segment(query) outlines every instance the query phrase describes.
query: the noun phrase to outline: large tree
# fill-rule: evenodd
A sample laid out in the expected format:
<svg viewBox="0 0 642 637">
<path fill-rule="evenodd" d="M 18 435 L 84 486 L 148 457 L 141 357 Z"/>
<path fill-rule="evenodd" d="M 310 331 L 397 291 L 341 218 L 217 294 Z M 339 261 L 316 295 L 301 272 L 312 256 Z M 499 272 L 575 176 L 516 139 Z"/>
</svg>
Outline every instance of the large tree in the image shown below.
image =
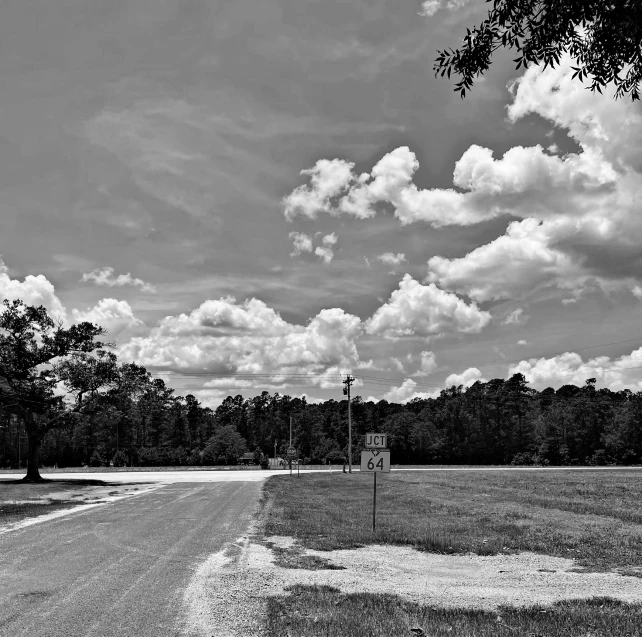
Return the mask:
<svg viewBox="0 0 642 637">
<path fill-rule="evenodd" d="M 103 347 L 104 343 L 94 340 L 106 330 L 86 321 L 65 329 L 60 322 L 54 323 L 43 306 L 28 306 L 18 299 L 11 302 L 3 300 L 4 309 L 0 317 L 0 376 L 4 380 L 0 389 L 0 406 L 4 411 L 15 414 L 24 424 L 28 440 L 27 471 L 25 481 L 38 481 L 42 479 L 38 470 L 38 460 L 40 445 L 43 437 L 51 429 L 69 422 L 80 409 L 80 402 L 73 409 L 66 405 L 62 396 L 54 391 L 61 380 L 56 372 L 56 363 L 73 354 L 85 354 Z"/>
<path fill-rule="evenodd" d="M 492 55 L 497 49 L 507 47 L 518 51 L 519 55 L 515 60 L 518 69 L 531 63 L 544 63 L 544 67 L 559 64 L 561 54 L 568 52 L 575 61 L 574 76 L 581 80 L 591 78 L 590 90 L 602 92 L 602 88 L 611 83 L 617 87 L 616 99 L 629 93 L 632 100 L 639 100 L 639 86 L 642 79 L 642 1 L 635 0 L 485 0 L 494 3 L 486 19 L 478 26 L 468 29 L 461 48 L 440 51 L 433 68 L 436 74 L 461 76 L 454 89 L 460 92 L 462 99 L 473 84 L 473 78 L 482 74 L 490 67 Z"/>
</svg>

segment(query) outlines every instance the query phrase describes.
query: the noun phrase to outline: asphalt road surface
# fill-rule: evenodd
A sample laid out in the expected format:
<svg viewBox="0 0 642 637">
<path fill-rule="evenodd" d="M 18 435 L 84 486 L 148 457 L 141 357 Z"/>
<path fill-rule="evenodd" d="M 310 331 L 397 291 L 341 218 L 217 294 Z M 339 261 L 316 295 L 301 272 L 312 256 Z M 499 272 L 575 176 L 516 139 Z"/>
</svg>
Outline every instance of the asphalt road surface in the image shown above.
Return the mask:
<svg viewBox="0 0 642 637">
<path fill-rule="evenodd" d="M 181 624 L 183 614 L 182 593 L 194 571 L 210 554 L 222 549 L 223 545 L 245 535 L 260 494 L 261 481 L 255 479 L 250 481 L 184 482 L 169 484 L 152 492 L 0 535 L 0 635 L 10 637 L 112 637 L 162 637 L 184 635 Z"/>
</svg>

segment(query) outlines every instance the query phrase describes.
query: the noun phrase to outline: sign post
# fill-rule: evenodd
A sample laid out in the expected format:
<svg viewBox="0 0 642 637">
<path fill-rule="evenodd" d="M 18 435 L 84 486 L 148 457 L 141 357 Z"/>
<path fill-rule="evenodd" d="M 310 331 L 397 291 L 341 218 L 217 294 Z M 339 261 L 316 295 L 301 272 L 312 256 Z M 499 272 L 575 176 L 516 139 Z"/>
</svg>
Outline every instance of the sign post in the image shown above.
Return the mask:
<svg viewBox="0 0 642 637">
<path fill-rule="evenodd" d="M 294 447 L 290 446 L 287 450 L 287 456 L 288 456 L 290 472 L 290 476 L 292 476 L 292 462 L 293 458 L 296 458 L 298 454 L 296 449 Z"/>
<path fill-rule="evenodd" d="M 366 449 L 361 452 L 361 461 L 360 472 L 373 472 L 373 505 L 372 528 L 374 533 L 376 526 L 376 499 L 377 473 L 384 472 L 390 472 L 390 451 L 386 448 L 387 442 L 387 434 L 366 433 Z"/>
</svg>

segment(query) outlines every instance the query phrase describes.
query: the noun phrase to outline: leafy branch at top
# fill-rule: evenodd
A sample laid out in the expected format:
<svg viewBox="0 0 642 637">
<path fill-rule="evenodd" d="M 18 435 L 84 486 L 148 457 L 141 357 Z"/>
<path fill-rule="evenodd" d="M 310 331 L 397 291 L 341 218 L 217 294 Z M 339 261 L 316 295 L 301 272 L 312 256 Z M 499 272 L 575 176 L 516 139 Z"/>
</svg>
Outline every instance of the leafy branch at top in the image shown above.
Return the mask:
<svg viewBox="0 0 642 637">
<path fill-rule="evenodd" d="M 461 48 L 439 51 L 433 67 L 436 75 L 451 77 L 451 72 L 461 78 L 454 86 L 463 99 L 474 83 L 474 79 L 489 69 L 493 53 L 500 48 L 516 49 L 520 55 L 514 59 L 517 69 L 544 62 L 544 68 L 559 65 L 561 54 L 568 53 L 575 61 L 573 79 L 591 79 L 589 90 L 601 92 L 606 85 L 613 83 L 617 88 L 615 95 L 616 100 L 628 94 L 633 101 L 640 99 L 640 83 L 642 79 L 642 2 L 637 0 L 504 0 L 486 0 L 494 4 L 486 19 L 478 26 L 467 30 Z"/>
</svg>

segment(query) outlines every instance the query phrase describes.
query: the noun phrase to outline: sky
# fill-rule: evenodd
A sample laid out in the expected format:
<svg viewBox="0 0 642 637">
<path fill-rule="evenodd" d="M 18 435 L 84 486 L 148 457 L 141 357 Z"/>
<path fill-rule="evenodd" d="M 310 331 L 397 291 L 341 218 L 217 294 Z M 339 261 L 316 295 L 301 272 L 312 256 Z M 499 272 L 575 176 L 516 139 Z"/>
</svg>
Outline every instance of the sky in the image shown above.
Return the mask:
<svg viewBox="0 0 642 637">
<path fill-rule="evenodd" d="M 215 408 L 227 395 L 255 396 L 265 390 L 314 400 L 343 399 L 342 381 L 349 372 L 356 378 L 351 395 L 394 402 L 438 395 L 443 388 L 522 373 L 537 390 L 596 378 L 598 388 L 642 390 L 642 105 L 589 91 L 572 76 L 572 61 L 564 57 L 557 68 L 515 70 L 511 51 L 496 54 L 492 68 L 462 101 L 447 78 L 435 78 L 432 68 L 438 50 L 458 46 L 466 30 L 486 17 L 487 3 L 476 0 L 6 0 L 0 12 L 0 297 L 43 306 L 67 324 L 87 320 L 104 326 L 122 361 L 136 361 L 177 390 Z"/>
</svg>

